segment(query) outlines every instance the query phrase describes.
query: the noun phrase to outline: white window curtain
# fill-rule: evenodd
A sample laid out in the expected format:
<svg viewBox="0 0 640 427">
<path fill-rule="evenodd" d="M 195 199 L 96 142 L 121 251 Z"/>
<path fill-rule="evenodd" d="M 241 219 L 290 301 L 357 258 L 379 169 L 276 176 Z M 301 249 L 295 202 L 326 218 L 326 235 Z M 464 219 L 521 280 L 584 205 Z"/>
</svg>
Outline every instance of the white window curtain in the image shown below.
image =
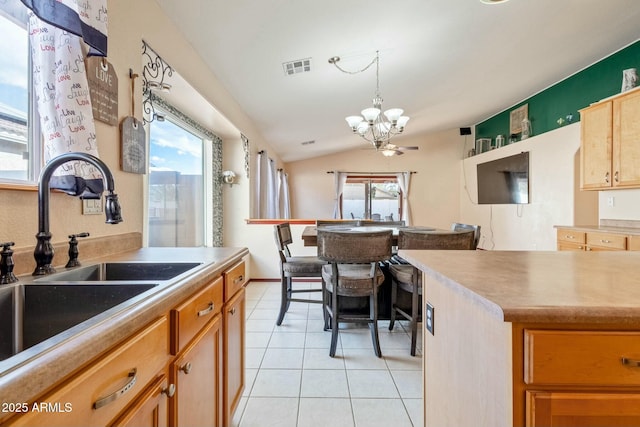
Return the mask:
<svg viewBox="0 0 640 427">
<path fill-rule="evenodd" d="M 55 1 L 22 1 L 29 9 L 29 30 L 32 52 L 34 89 L 38 95 L 37 107 L 45 143 L 44 158 L 47 162 L 58 155 L 69 152 L 82 152 L 98 156 L 95 127 L 85 67 L 82 39 L 93 49 L 92 53 L 106 55 L 106 34 L 107 18 L 106 0 L 98 0 L 94 3 L 65 0 Z M 85 162 L 75 161 L 61 166 L 51 181 L 51 187 L 60 189 L 72 195 L 79 195 L 86 198 L 98 198 L 103 189 L 101 174 L 94 166 Z M 93 14 L 82 8 L 91 8 Z"/>
<path fill-rule="evenodd" d="M 334 185 L 335 191 L 334 208 L 333 219 L 341 219 L 340 204 L 340 198 L 344 188 L 347 178 L 347 173 L 343 172 L 334 171 Z"/>
<path fill-rule="evenodd" d="M 288 174 L 281 169 L 278 169 L 278 203 L 280 218 L 286 219 L 290 219 L 291 215 L 289 193 Z"/>
<path fill-rule="evenodd" d="M 262 150 L 258 154 L 256 177 L 256 192 L 257 218 L 277 218 L 278 211 L 277 198 L 277 172 L 275 166 L 275 162 L 269 158 L 266 151 Z"/>
<path fill-rule="evenodd" d="M 400 188 L 403 194 L 403 203 L 402 216 L 401 220 L 405 220 L 405 225 L 407 226 L 411 225 L 411 216 L 409 200 L 409 193 L 411 177 L 411 172 L 403 172 L 395 174 Z"/>
</svg>

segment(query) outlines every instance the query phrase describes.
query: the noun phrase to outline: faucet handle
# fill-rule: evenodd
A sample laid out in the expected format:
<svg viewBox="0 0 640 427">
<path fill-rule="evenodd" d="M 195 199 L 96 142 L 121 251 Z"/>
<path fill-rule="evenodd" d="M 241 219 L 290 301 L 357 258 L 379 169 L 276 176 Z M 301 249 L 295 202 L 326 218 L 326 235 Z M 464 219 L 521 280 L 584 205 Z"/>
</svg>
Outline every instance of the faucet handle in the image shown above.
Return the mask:
<svg viewBox="0 0 640 427">
<path fill-rule="evenodd" d="M 64 268 L 69 268 L 76 267 L 81 265 L 78 259 L 79 252 L 78 249 L 78 243 L 77 238 L 88 237 L 90 234 L 87 232 L 81 232 L 83 233 L 73 234 L 68 236 L 70 240 L 69 241 L 69 249 L 68 251 L 69 259 Z"/>
<path fill-rule="evenodd" d="M 0 253 L 0 284 L 7 284 L 16 282 L 18 280 L 14 273 L 13 274 L 14 262 L 12 256 L 14 251 L 10 248 L 16 244 L 13 242 L 7 242 L 3 243 L 0 243 L 0 246 L 2 246 L 2 250 Z"/>
</svg>

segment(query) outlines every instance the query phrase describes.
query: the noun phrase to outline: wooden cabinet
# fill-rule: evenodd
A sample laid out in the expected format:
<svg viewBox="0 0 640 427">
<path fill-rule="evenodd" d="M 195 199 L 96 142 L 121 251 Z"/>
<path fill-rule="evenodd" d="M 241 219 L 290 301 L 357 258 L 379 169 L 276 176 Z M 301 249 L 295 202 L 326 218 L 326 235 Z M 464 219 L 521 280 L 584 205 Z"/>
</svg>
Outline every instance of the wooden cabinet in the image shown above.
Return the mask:
<svg viewBox="0 0 640 427">
<path fill-rule="evenodd" d="M 233 415 L 236 410 L 244 389 L 244 378 L 245 364 L 244 360 L 245 310 L 245 263 L 241 262 L 223 274 L 225 281 L 225 303 L 223 309 L 223 338 L 224 342 L 223 349 L 223 413 L 224 411 L 223 422 L 225 426 L 231 425 Z"/>
<path fill-rule="evenodd" d="M 523 357 L 526 426 L 600 426 L 604 425 L 631 426 L 640 426 L 640 331 L 552 330 L 524 329 L 524 347 L 522 351 L 514 350 L 515 357 Z"/>
<path fill-rule="evenodd" d="M 221 315 L 224 283 L 221 276 L 211 283 L 171 311 L 172 328 L 171 343 L 172 354 L 177 355 L 170 368 L 170 378 L 176 389 L 170 408 L 172 426 L 222 426 L 222 380 L 221 376 L 222 358 L 222 324 Z"/>
<path fill-rule="evenodd" d="M 640 249 L 640 236 L 629 236 L 623 233 L 605 232 L 592 230 L 588 231 L 581 231 L 568 228 L 557 228 L 557 250 L 562 251 L 570 250 L 587 251 L 636 250 Z M 633 240 L 633 244 L 630 248 L 627 243 Z"/>
<path fill-rule="evenodd" d="M 592 105 L 580 111 L 581 117 L 581 190 L 595 190 L 619 188 L 635 188 L 640 187 L 640 146 L 638 142 L 640 135 L 640 90 L 632 90 Z"/>
<path fill-rule="evenodd" d="M 165 316 L 143 329 L 125 342 L 90 365 L 76 373 L 73 377 L 59 386 L 52 392 L 38 399 L 35 405 L 46 404 L 40 411 L 32 410 L 21 417 L 9 420 L 9 425 L 20 426 L 98 426 L 110 424 L 116 417 L 132 418 L 136 416 L 135 408 L 129 411 L 127 407 L 157 376 L 165 371 L 169 359 L 168 336 L 168 320 Z M 158 420 L 164 419 L 166 424 L 167 414 L 159 407 Z"/>
<path fill-rule="evenodd" d="M 112 425 L 112 427 L 164 427 L 168 426 L 168 399 L 173 396 L 175 389 L 175 385 L 169 383 L 166 375 L 161 374 L 147 389 Z"/>
<path fill-rule="evenodd" d="M 218 313 L 203 329 L 172 364 L 170 369 L 172 381 L 176 386 L 172 411 L 172 419 L 173 425 L 182 427 L 215 426 L 222 426 L 222 381 L 221 374 L 222 340 L 221 317 Z"/>
</svg>

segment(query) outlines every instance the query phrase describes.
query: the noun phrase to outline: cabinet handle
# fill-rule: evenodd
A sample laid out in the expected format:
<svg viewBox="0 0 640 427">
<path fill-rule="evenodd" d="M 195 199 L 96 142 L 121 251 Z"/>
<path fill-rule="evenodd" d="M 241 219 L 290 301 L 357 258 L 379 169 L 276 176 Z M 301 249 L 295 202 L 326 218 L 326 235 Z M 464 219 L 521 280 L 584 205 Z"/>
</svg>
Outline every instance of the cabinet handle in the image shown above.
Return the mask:
<svg viewBox="0 0 640 427">
<path fill-rule="evenodd" d="M 606 239 L 600 239 L 600 242 L 603 243 L 611 243 L 611 241 Z"/>
<path fill-rule="evenodd" d="M 609 182 L 609 177 L 610 173 L 608 172 L 606 172 L 605 177 L 605 183 L 609 183 L 610 181 Z"/>
<path fill-rule="evenodd" d="M 242 282 L 243 280 L 243 275 L 241 275 L 239 276 L 233 280 L 233 283 L 234 285 Z"/>
<path fill-rule="evenodd" d="M 621 360 L 622 364 L 627 366 L 634 367 L 640 367 L 640 359 L 631 359 L 626 357 L 622 357 Z"/>
<path fill-rule="evenodd" d="M 200 317 L 204 316 L 210 313 L 214 310 L 214 304 L 213 302 L 209 302 L 209 304 L 207 308 L 197 312 L 197 316 Z"/>
<path fill-rule="evenodd" d="M 614 179 L 617 184 L 619 181 L 619 173 L 617 170 L 614 175 Z"/>
<path fill-rule="evenodd" d="M 131 378 L 125 386 L 111 394 L 95 401 L 93 405 L 93 409 L 98 409 L 109 404 L 117 399 L 121 396 L 128 392 L 135 384 L 137 380 L 137 369 L 133 368 L 127 376 Z"/>
<path fill-rule="evenodd" d="M 584 249 L 587 251 L 591 251 L 592 249 L 592 248 L 588 246 Z"/>
<path fill-rule="evenodd" d="M 188 374 L 191 372 L 192 366 L 191 362 L 186 363 L 186 364 L 179 368 L 179 370 L 185 372 L 183 373 Z"/>
<path fill-rule="evenodd" d="M 573 239 L 576 237 L 572 235 L 565 235 L 565 238 L 569 239 Z"/>
<path fill-rule="evenodd" d="M 174 396 L 176 388 L 175 384 L 169 384 L 169 386 L 161 391 L 161 393 L 165 394 L 170 398 Z"/>
<path fill-rule="evenodd" d="M 236 307 L 234 307 L 230 309 L 229 312 L 231 315 L 235 315 L 236 311 Z"/>
</svg>

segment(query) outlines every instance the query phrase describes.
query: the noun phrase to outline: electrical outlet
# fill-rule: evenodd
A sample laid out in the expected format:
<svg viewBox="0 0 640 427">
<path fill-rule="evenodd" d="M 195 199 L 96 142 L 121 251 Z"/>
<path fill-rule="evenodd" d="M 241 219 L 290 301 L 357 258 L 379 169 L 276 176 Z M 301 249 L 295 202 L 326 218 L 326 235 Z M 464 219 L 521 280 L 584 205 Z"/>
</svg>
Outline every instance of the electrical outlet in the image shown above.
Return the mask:
<svg viewBox="0 0 640 427">
<path fill-rule="evenodd" d="M 90 215 L 101 214 L 103 210 L 102 207 L 102 199 L 82 199 L 82 215 Z"/>
<path fill-rule="evenodd" d="M 429 331 L 432 335 L 436 335 L 434 333 L 434 320 L 435 322 L 434 313 L 435 310 L 432 304 L 428 302 L 426 303 L 425 312 L 425 326 L 428 332 Z"/>
<path fill-rule="evenodd" d="M 615 205 L 615 200 L 614 196 L 608 196 L 607 199 L 607 206 L 610 207 L 614 207 Z"/>
</svg>

